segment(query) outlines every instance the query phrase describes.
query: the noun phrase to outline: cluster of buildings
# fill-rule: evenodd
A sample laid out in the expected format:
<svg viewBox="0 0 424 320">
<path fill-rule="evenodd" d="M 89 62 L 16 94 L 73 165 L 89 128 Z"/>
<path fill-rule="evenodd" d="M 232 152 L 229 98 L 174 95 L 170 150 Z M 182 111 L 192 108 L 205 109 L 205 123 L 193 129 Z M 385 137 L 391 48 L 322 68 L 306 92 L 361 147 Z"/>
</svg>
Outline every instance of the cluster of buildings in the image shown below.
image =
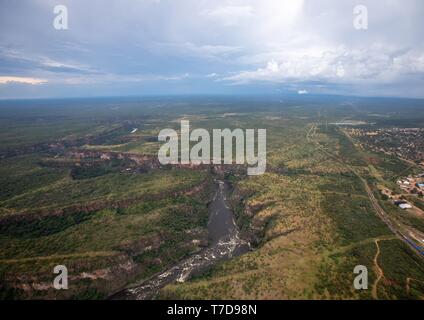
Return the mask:
<svg viewBox="0 0 424 320">
<path fill-rule="evenodd" d="M 404 191 L 405 191 L 411 194 L 415 194 L 423 196 L 424 194 L 424 173 L 414 176 L 410 176 L 403 179 L 397 181 L 398 186 Z"/>
<path fill-rule="evenodd" d="M 403 179 L 397 181 L 397 185 L 404 191 L 408 193 L 417 195 L 422 197 L 424 194 L 424 173 L 414 176 L 409 176 Z M 406 201 L 401 199 L 398 199 L 394 201 L 395 206 L 396 205 L 400 207 L 398 208 L 405 209 L 411 209 L 412 207 L 413 206 Z"/>
<path fill-rule="evenodd" d="M 397 184 L 403 192 L 422 197 L 424 194 L 424 173 L 421 174 L 407 177 L 397 181 Z M 405 200 L 404 194 L 398 194 L 384 187 L 381 191 L 382 195 L 391 200 L 393 204 L 404 210 L 414 208 L 414 205 L 410 204 L 407 200 Z"/>
<path fill-rule="evenodd" d="M 398 195 L 386 188 L 384 188 L 381 192 L 382 194 L 393 201 L 393 204 L 404 210 L 413 208 L 413 206 L 405 200 L 399 195 Z"/>
<path fill-rule="evenodd" d="M 411 209 L 412 207 L 413 206 L 406 201 L 404 200 L 395 200 L 394 203 L 396 205 L 401 209 L 405 210 L 407 209 Z"/>
<path fill-rule="evenodd" d="M 355 128 L 350 130 L 351 135 L 357 138 L 369 148 L 374 151 L 388 153 L 414 162 L 424 166 L 424 128 L 390 128 L 368 129 L 357 129 Z"/>
</svg>

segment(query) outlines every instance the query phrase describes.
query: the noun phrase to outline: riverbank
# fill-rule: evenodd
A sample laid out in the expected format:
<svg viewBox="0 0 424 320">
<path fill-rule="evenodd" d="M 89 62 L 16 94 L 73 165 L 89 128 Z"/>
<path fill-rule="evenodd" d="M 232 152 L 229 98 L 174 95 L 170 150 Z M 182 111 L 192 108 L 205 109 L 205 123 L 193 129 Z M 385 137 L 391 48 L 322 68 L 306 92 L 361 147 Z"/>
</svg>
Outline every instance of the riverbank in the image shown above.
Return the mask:
<svg viewBox="0 0 424 320">
<path fill-rule="evenodd" d="M 209 212 L 208 232 L 209 234 L 209 247 L 181 261 L 169 269 L 156 275 L 149 279 L 130 288 L 121 291 L 111 296 L 110 299 L 123 300 L 139 300 L 154 299 L 159 290 L 168 284 L 176 281 L 181 282 L 187 281 L 192 275 L 201 273 L 218 262 L 238 256 L 250 250 L 250 244 L 240 238 L 238 228 L 235 223 L 233 213 L 226 202 L 230 191 L 229 184 L 222 180 L 215 180 L 216 187 L 214 197 L 208 208 Z"/>
</svg>

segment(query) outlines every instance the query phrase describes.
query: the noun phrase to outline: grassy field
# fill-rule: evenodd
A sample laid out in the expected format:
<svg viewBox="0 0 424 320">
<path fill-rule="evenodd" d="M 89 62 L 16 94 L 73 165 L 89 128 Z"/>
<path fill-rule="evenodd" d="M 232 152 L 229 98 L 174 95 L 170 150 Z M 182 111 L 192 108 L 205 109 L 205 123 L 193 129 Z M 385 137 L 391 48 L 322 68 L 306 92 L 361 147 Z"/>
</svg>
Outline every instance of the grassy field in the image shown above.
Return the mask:
<svg viewBox="0 0 424 320">
<path fill-rule="evenodd" d="M 193 186 L 201 180 L 202 174 L 198 172 L 190 171 L 174 171 L 170 170 L 144 174 L 133 174 L 121 173 L 107 174 L 89 179 L 77 180 L 68 177 L 37 189 L 10 198 L 0 203 L 0 205 L 9 211 L 13 210 L 17 211 L 22 209 L 34 207 L 40 209 L 49 209 L 71 205 L 76 203 L 81 204 L 88 203 L 92 201 L 99 201 L 116 200 L 125 198 L 129 199 L 146 195 L 150 195 L 159 194 L 163 192 L 170 192 L 185 188 L 189 188 Z M 172 188 L 168 188 L 171 183 Z"/>
<path fill-rule="evenodd" d="M 186 283 L 169 285 L 161 293 L 160 298 L 207 299 L 416 299 L 424 297 L 422 283 L 424 261 L 392 233 L 376 214 L 361 181 L 352 170 L 359 172 L 372 181 L 377 173 L 385 184 L 392 186 L 397 175 L 416 171 L 402 161 L 386 155 L 375 154 L 359 149 L 333 125 L 322 125 L 311 134 L 309 121 L 294 122 L 281 122 L 274 128 L 274 122 L 271 128 L 273 142 L 269 150 L 269 164 L 286 168 L 283 174 L 269 174 L 259 177 L 251 177 L 238 182 L 234 194 L 239 224 L 244 232 L 254 234 L 257 245 L 253 252 L 215 267 L 202 277 L 198 277 Z M 353 288 L 354 268 L 358 265 L 365 265 L 368 270 L 369 290 L 359 291 Z M 308 132 L 327 152 L 322 152 L 308 137 Z M 422 223 L 421 219 L 408 222 L 419 228 Z M 402 266 L 395 266 L 396 256 L 402 259 Z M 411 289 L 406 288 L 405 280 L 410 282 Z M 378 164 L 375 169 L 372 165 L 377 158 Z M 381 268 L 383 274 L 381 278 L 379 272 Z"/>
<path fill-rule="evenodd" d="M 418 169 L 394 157 L 359 148 L 335 123 L 348 119 L 378 126 L 423 125 L 424 112 L 411 101 L 409 118 L 396 112 L 396 104 L 390 100 L 356 100 L 346 105 L 346 98 L 288 98 L 283 101 L 273 98 L 187 97 L 104 100 L 106 99 L 1 103 L 0 150 L 0 298 L 51 298 L 100 299 L 127 285 L 147 278 L 207 245 L 208 202 L 212 195 L 212 176 L 208 170 L 171 169 L 133 170 L 136 166 L 128 160 L 76 159 L 66 157 L 66 151 L 92 151 L 155 155 L 159 146 L 155 138 L 162 128 L 179 128 L 181 119 L 189 119 L 192 128 L 267 128 L 267 173 L 261 176 L 226 175 L 234 187 L 229 200 L 242 236 L 252 244 L 254 249 L 246 254 L 217 265 L 186 283 L 170 284 L 160 292 L 159 298 L 242 299 L 421 299 L 424 295 L 424 261 L 389 230 L 376 213 L 361 177 L 371 186 L 380 205 L 395 220 L 423 231 L 423 219 L 402 215 L 398 208 L 380 197 L 378 185 L 396 189 L 396 179 L 401 174 L 416 173 Z M 51 288 L 53 266 L 60 264 L 68 266 L 73 288 L 60 294 Z M 355 265 L 366 265 L 369 275 L 369 290 L 359 291 L 353 287 Z M 48 146 L 59 143 L 59 147 Z"/>
<path fill-rule="evenodd" d="M 98 113 L 95 119 L 89 120 L 91 110 L 80 109 L 81 115 L 65 108 L 59 111 L 43 106 L 39 112 L 33 115 L 31 109 L 24 113 L 28 122 L 34 117 L 42 118 L 37 124 L 27 126 L 21 115 L 8 115 L 10 119 L 17 117 L 12 126 L 2 127 L 5 132 L 0 134 L 5 151 L 17 151 L 17 155 L 8 152 L 0 161 L 0 217 L 13 218 L 0 223 L 0 297 L 6 299 L 29 298 L 103 298 L 132 281 L 142 280 L 161 270 L 165 269 L 185 256 L 199 249 L 199 241 L 203 246 L 207 241 L 206 226 L 208 217 L 207 204 L 210 198 L 211 178 L 205 171 L 163 169 L 137 172 L 125 172 L 129 161 L 119 160 L 104 161 L 97 159 L 82 161 L 60 157 L 49 149 L 39 152 L 28 147 L 33 143 L 42 144 L 73 140 L 76 135 L 85 139 L 79 148 L 112 151 L 132 151 L 111 147 L 118 143 L 127 144 L 128 129 L 143 122 L 121 125 L 122 119 L 111 119 L 109 115 Z M 59 293 L 51 288 L 54 265 L 65 264 L 72 278 L 72 285 L 69 291 Z M 86 125 L 86 131 L 71 121 L 84 120 L 81 126 Z M 129 114 L 133 107 L 127 106 Z M 14 135 L 14 139 L 9 140 L 9 135 Z M 86 144 L 87 136 L 91 144 Z M 143 140 L 139 144 L 149 143 Z"/>
</svg>

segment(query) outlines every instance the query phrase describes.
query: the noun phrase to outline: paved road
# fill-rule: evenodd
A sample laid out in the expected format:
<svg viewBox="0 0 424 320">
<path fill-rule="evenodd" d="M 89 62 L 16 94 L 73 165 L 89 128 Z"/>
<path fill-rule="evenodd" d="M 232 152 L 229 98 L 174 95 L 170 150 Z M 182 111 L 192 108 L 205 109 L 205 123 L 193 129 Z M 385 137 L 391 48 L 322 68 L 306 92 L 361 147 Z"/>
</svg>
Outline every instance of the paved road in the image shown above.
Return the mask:
<svg viewBox="0 0 424 320">
<path fill-rule="evenodd" d="M 317 127 L 314 123 L 306 134 L 307 141 L 316 145 L 318 149 L 333 159 L 347 168 L 359 178 L 363 184 L 369 199 L 375 211 L 380 218 L 396 236 L 411 248 L 415 252 L 420 256 L 424 258 L 424 249 L 418 246 L 403 233 L 401 225 L 397 222 L 391 219 L 380 205 L 374 194 L 371 189 L 368 183 L 360 174 L 355 168 L 345 162 L 337 156 L 328 151 L 322 146 L 311 138 L 316 131 Z M 351 138 L 342 131 L 341 132 L 346 135 L 351 142 Z"/>
</svg>

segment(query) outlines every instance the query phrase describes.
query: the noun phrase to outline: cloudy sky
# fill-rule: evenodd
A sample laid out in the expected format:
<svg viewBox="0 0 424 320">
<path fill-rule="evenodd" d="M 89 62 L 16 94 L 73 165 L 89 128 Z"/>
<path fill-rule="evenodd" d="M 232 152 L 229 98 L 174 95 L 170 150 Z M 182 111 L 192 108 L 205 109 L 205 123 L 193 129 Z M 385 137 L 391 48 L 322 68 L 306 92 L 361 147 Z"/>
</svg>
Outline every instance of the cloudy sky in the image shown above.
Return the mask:
<svg viewBox="0 0 424 320">
<path fill-rule="evenodd" d="M 242 93 L 347 94 L 369 96 L 389 96 L 424 97 L 424 2 L 420 0 L 207 0 L 22 0 L 16 1 L 0 0 L 0 98 L 62 97 L 160 94 Z M 55 6 L 61 4 L 68 8 L 68 30 L 56 30 L 53 25 Z M 359 30 L 354 27 L 356 5 L 364 5 L 368 11 L 368 30 Z"/>
</svg>

